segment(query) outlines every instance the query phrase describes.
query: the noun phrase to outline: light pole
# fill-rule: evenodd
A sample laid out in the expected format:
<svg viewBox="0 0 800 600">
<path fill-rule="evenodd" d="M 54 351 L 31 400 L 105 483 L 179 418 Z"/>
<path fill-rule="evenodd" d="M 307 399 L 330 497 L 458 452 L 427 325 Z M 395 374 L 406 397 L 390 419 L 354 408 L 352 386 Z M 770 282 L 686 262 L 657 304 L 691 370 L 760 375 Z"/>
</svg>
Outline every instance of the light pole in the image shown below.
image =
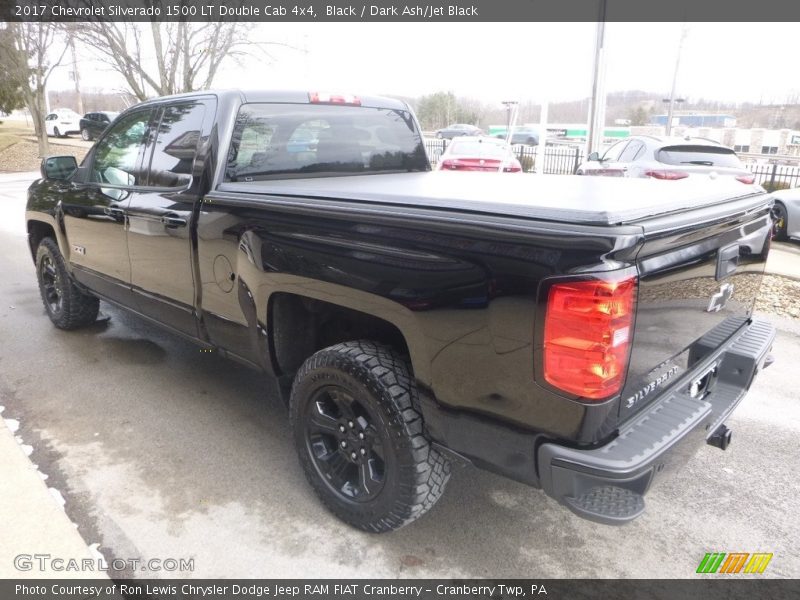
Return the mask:
<svg viewBox="0 0 800 600">
<path fill-rule="evenodd" d="M 677 80 L 684 42 L 688 33 L 688 26 L 685 22 L 682 27 L 678 50 L 674 70 L 671 90 L 670 94 L 666 127 L 665 134 L 670 135 L 671 133 L 674 105 L 676 101 L 675 97 Z"/>
<path fill-rule="evenodd" d="M 592 95 L 590 103 L 588 119 L 588 126 L 585 155 L 587 156 L 592 152 L 598 150 L 603 139 L 605 115 L 605 60 L 604 41 L 606 6 L 606 0 L 601 0 L 596 32 L 596 43 L 593 76 Z"/>
<path fill-rule="evenodd" d="M 668 98 L 663 98 L 662 101 L 668 109 L 667 121 L 665 125 L 665 135 L 670 135 L 671 131 L 672 123 L 674 119 L 674 114 L 670 107 L 671 103 L 676 104 L 681 104 L 685 102 L 685 98 L 676 98 L 672 99 Z"/>
<path fill-rule="evenodd" d="M 512 128 L 516 119 L 516 114 L 518 106 L 518 101 L 513 101 L 509 100 L 500 102 L 506 107 L 507 113 L 507 120 L 506 141 L 510 142 L 511 137 L 512 133 Z"/>
</svg>

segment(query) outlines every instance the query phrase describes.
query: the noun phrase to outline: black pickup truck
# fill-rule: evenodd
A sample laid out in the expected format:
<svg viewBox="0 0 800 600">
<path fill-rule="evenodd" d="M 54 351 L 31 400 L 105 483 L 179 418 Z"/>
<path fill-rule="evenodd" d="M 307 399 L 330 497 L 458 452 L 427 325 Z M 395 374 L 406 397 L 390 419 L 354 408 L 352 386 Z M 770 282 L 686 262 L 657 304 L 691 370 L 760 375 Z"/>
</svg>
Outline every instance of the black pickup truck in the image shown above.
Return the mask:
<svg viewBox="0 0 800 600">
<path fill-rule="evenodd" d="M 761 369 L 770 365 L 774 328 L 751 317 L 771 239 L 770 197 L 758 186 L 719 179 L 675 181 L 431 172 L 416 118 L 405 103 L 391 99 L 298 92 L 228 92 L 158 98 L 128 109 L 102 134 L 79 168 L 72 157 L 48 157 L 28 194 L 27 229 L 45 310 L 57 328 L 74 329 L 95 321 L 100 299 L 123 307 L 211 350 L 275 376 L 287 403 L 301 465 L 321 501 L 342 520 L 374 533 L 396 529 L 427 512 L 443 492 L 453 464 L 469 463 L 537 487 L 582 517 L 609 524 L 626 523 L 644 512 L 644 495 L 661 472 L 686 460 L 705 442 L 725 450 L 732 436 L 724 424 Z"/>
</svg>

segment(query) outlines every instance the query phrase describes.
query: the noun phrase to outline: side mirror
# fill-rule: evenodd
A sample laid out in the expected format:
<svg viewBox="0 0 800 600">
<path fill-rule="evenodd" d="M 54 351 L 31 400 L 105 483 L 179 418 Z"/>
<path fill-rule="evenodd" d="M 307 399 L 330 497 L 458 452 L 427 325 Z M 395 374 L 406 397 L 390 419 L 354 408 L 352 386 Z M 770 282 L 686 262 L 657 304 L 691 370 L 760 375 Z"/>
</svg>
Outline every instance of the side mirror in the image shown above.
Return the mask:
<svg viewBox="0 0 800 600">
<path fill-rule="evenodd" d="M 600 160 L 599 153 L 597 152 L 592 152 L 588 155 L 587 160 L 590 161 L 594 161 L 599 162 Z"/>
<path fill-rule="evenodd" d="M 53 180 L 65 180 L 71 177 L 78 167 L 76 158 L 73 156 L 57 156 L 53 157 L 47 157 L 43 159 L 40 168 L 41 175 L 44 179 Z"/>
</svg>

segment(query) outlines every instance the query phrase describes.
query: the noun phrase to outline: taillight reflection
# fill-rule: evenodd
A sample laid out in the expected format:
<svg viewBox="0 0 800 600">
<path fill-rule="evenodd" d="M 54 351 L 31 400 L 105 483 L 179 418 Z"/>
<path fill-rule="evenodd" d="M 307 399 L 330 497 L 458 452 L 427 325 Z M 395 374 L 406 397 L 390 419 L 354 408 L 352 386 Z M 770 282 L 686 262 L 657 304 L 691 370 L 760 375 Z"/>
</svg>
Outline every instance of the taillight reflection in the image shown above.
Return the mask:
<svg viewBox="0 0 800 600">
<path fill-rule="evenodd" d="M 645 176 L 657 179 L 664 180 L 677 180 L 689 177 L 688 173 L 682 171 L 672 170 L 649 170 L 644 172 Z"/>
</svg>

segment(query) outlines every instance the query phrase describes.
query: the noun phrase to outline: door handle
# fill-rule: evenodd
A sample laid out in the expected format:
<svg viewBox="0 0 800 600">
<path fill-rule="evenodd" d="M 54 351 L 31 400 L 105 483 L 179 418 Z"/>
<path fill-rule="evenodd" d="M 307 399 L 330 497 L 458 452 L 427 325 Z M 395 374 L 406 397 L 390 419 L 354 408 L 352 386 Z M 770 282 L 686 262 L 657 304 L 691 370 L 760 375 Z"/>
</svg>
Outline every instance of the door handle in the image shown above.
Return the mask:
<svg viewBox="0 0 800 600">
<path fill-rule="evenodd" d="M 168 227 L 183 227 L 187 225 L 186 219 L 179 217 L 166 215 L 161 218 L 161 223 Z"/>
</svg>

